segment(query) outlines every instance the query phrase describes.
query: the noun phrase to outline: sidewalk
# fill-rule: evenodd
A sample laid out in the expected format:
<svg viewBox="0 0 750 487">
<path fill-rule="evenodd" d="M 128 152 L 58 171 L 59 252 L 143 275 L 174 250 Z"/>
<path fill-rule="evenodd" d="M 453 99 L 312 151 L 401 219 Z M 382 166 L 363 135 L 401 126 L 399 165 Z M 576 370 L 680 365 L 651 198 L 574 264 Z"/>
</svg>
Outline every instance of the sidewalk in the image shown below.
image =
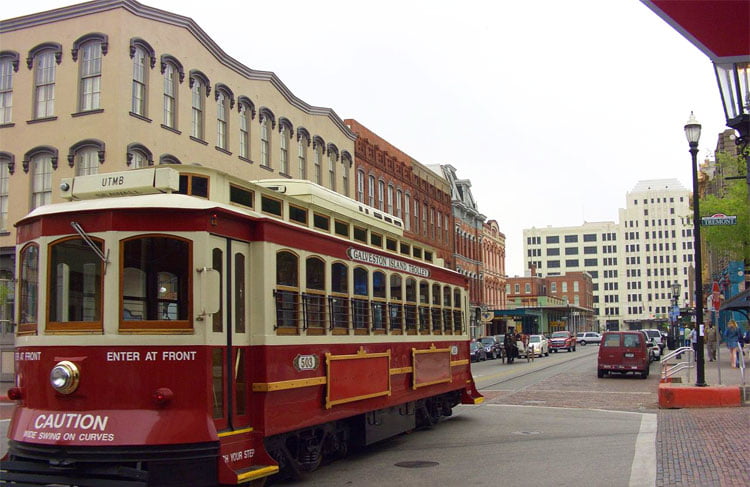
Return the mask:
<svg viewBox="0 0 750 487">
<path fill-rule="evenodd" d="M 743 374 L 742 368 L 731 368 L 729 351 L 723 344 L 717 352 L 718 361 L 710 361 L 708 356 L 707 347 L 704 351 L 704 375 L 705 387 L 696 387 L 697 373 L 697 367 L 677 373 L 674 377 L 681 379 L 670 383 L 664 383 L 659 385 L 659 403 L 661 408 L 742 406 L 746 396 L 746 385 L 750 385 L 750 370 L 745 369 Z M 746 347 L 744 360 L 746 365 L 750 365 L 750 350 Z M 688 356 L 683 356 L 682 360 L 686 360 Z M 670 350 L 665 350 L 666 355 Z"/>
</svg>

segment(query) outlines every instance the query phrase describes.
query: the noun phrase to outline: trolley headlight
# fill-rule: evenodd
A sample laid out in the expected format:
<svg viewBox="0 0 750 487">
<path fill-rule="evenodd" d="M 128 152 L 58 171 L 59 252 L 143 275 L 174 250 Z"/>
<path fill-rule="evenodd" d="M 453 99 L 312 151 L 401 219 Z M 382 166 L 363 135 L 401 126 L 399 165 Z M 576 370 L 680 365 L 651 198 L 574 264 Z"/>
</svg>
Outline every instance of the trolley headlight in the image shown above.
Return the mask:
<svg viewBox="0 0 750 487">
<path fill-rule="evenodd" d="M 50 384 L 55 390 L 62 394 L 70 394 L 76 390 L 79 384 L 80 372 L 77 366 L 73 363 L 69 361 L 61 361 L 50 371 Z"/>
</svg>

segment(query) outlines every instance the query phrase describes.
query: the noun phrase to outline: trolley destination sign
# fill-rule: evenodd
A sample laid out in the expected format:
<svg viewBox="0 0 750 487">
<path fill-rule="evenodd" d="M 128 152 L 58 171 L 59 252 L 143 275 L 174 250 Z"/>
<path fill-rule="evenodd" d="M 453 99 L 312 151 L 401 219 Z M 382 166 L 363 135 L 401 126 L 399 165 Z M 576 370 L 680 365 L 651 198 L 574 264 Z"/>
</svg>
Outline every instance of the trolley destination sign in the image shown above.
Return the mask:
<svg viewBox="0 0 750 487">
<path fill-rule="evenodd" d="M 389 257 L 360 250 L 353 248 L 348 248 L 347 253 L 348 257 L 353 260 L 365 263 L 373 264 L 392 269 L 406 272 L 424 277 L 429 277 L 430 273 L 429 269 Z"/>
<path fill-rule="evenodd" d="M 716 214 L 706 217 L 701 217 L 701 226 L 713 226 L 732 225 L 736 225 L 737 221 L 737 216 L 735 215 L 730 216 L 723 214 Z"/>
</svg>

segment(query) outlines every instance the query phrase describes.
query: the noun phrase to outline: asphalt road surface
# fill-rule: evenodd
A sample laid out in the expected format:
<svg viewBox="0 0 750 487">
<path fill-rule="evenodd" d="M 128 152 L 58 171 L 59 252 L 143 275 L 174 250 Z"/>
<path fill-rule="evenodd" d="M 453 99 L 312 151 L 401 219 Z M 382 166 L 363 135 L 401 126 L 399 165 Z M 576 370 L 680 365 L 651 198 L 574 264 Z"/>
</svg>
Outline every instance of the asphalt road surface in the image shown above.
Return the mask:
<svg viewBox="0 0 750 487">
<path fill-rule="evenodd" d="M 562 352 L 528 362 L 523 360 L 507 365 L 498 360 L 482 362 L 473 366 L 476 383 L 486 400 L 480 406 L 457 406 L 453 415 L 432 428 L 392 438 L 322 467 L 301 480 L 277 483 L 286 486 L 379 486 L 390 484 L 409 486 L 578 486 L 637 487 L 654 485 L 656 468 L 655 438 L 657 427 L 657 409 L 654 381 L 658 381 L 657 364 L 652 365 L 652 374 L 647 380 L 625 377 L 597 380 L 595 367 L 597 346 L 588 345 L 570 353 Z M 7 420 L 0 420 L 0 453 L 7 451 Z"/>
<path fill-rule="evenodd" d="M 597 380 L 595 366 L 598 347 L 589 345 L 571 353 L 562 352 L 528 362 L 522 360 L 510 365 L 497 360 L 475 364 L 473 368 L 478 386 L 487 399 L 481 406 L 457 406 L 452 416 L 431 429 L 393 438 L 323 467 L 299 481 L 281 483 L 287 486 L 378 486 L 386 484 L 413 486 L 587 486 L 654 486 L 656 467 L 655 438 L 657 428 L 655 388 L 651 382 L 658 381 L 657 364 L 652 365 L 652 375 L 646 380 L 629 377 L 618 377 L 607 380 Z"/>
</svg>

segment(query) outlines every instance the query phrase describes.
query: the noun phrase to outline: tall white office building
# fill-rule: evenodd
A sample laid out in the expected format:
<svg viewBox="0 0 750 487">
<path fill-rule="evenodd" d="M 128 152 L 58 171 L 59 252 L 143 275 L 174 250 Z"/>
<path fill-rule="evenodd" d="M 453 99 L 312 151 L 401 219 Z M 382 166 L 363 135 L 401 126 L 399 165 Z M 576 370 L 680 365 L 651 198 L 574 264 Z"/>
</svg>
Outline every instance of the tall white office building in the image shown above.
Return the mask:
<svg viewBox="0 0 750 487">
<path fill-rule="evenodd" d="M 528 269 L 534 267 L 538 275 L 551 276 L 573 271 L 588 272 L 593 277 L 594 305 L 600 329 L 627 329 L 631 327 L 648 327 L 667 320 L 672 300 L 672 282 L 677 281 L 681 286 L 679 305 L 686 306 L 692 293 L 693 252 L 692 211 L 690 207 L 690 192 L 675 179 L 641 180 L 626 196 L 626 207 L 619 209 L 619 222 L 587 222 L 580 226 L 533 228 L 523 230 L 525 259 Z"/>
</svg>

